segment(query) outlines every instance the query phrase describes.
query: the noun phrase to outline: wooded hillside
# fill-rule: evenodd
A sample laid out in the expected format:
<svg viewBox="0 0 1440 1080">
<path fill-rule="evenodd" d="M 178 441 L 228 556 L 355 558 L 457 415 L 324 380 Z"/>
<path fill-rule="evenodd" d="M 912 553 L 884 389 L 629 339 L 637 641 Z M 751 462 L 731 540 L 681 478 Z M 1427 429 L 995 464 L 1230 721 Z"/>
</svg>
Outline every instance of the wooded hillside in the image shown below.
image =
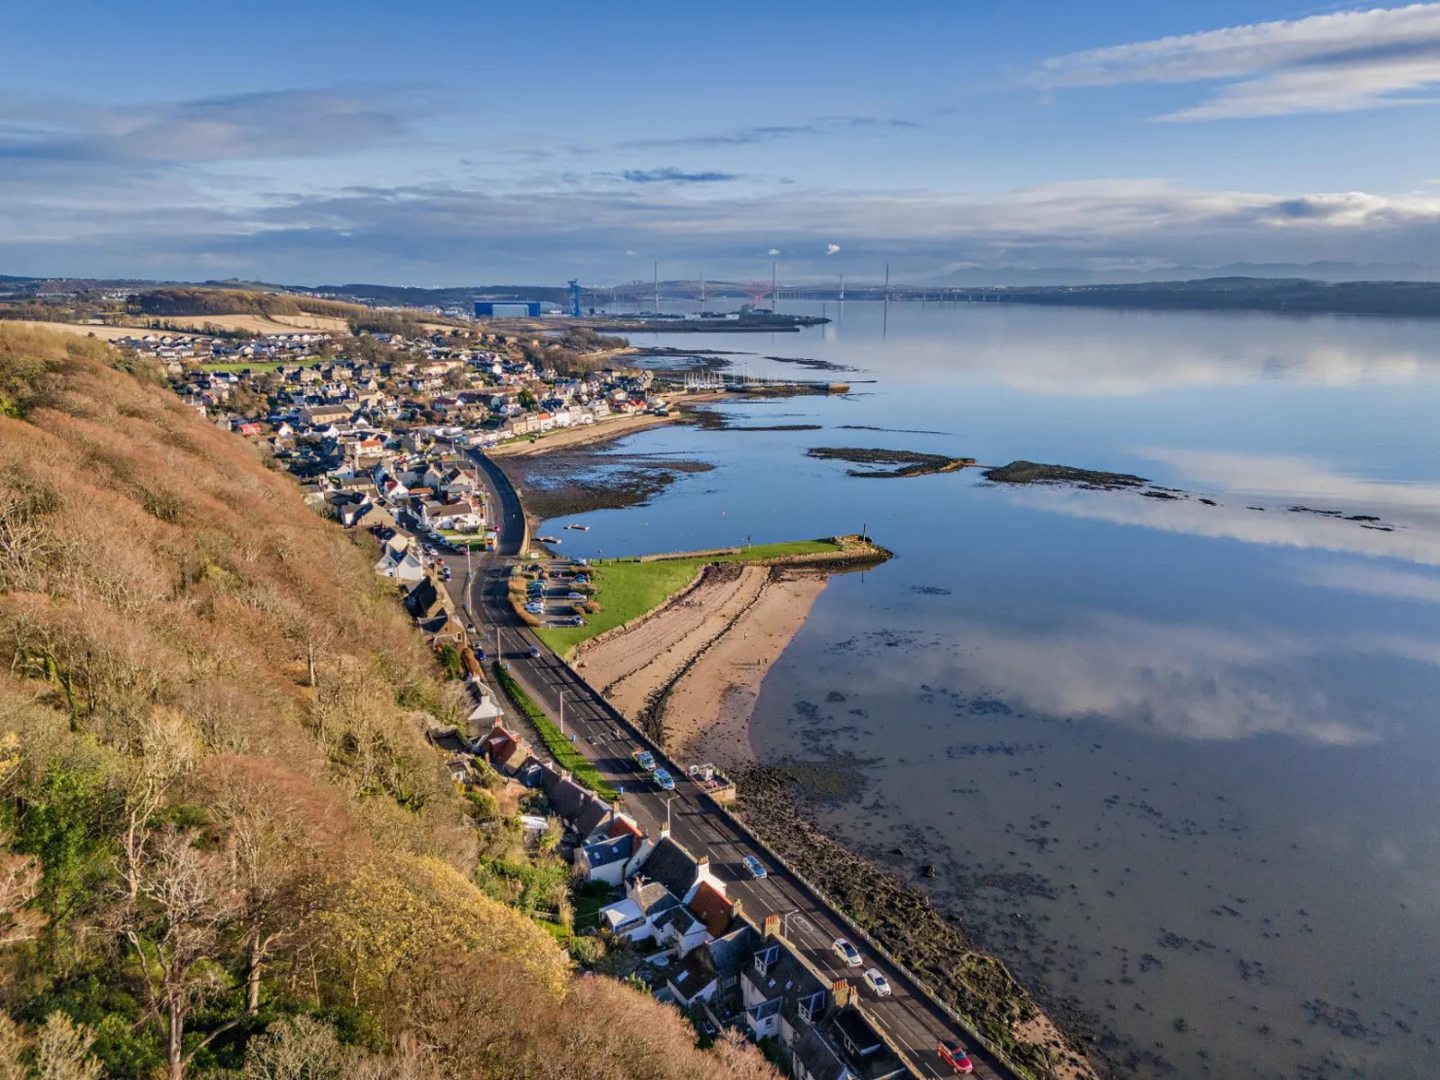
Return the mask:
<svg viewBox="0 0 1440 1080">
<path fill-rule="evenodd" d="M 292 480 L 267 468 L 253 447 L 185 410 L 153 372 L 96 341 L 0 326 L 0 913 L 0 1077 L 124 1077 L 706 1077 L 771 1075 L 756 1051 L 726 1043 L 702 1052 L 679 1014 L 606 977 L 575 978 L 569 958 L 534 920 L 477 889 L 477 801 L 461 799 L 422 733 L 429 719 L 453 719 L 460 699 L 440 681 L 433 659 L 371 569 L 372 555 L 304 506 Z"/>
</svg>

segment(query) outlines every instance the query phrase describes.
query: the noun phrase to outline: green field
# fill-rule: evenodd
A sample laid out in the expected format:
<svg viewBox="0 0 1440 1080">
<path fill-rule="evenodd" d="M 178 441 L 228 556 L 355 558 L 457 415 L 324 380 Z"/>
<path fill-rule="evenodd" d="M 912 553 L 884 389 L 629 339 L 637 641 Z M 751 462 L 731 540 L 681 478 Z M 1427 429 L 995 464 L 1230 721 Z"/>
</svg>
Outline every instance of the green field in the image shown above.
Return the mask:
<svg viewBox="0 0 1440 1080">
<path fill-rule="evenodd" d="M 305 361 L 259 361 L 202 363 L 197 366 L 200 371 L 219 373 L 239 373 L 247 370 L 253 373 L 272 372 L 282 367 L 296 367 L 300 368 L 316 366 L 324 362 L 320 357 Z"/>
<path fill-rule="evenodd" d="M 595 598 L 603 608 L 600 612 L 586 616 L 586 625 L 580 627 L 538 628 L 534 632 L 555 652 L 565 657 L 579 644 L 605 631 L 630 621 L 657 607 L 691 582 L 705 565 L 723 562 L 751 562 L 786 556 L 839 552 L 843 548 L 833 540 L 809 540 L 756 545 L 740 553 L 648 562 L 608 560 L 592 563 L 590 576 Z"/>
</svg>

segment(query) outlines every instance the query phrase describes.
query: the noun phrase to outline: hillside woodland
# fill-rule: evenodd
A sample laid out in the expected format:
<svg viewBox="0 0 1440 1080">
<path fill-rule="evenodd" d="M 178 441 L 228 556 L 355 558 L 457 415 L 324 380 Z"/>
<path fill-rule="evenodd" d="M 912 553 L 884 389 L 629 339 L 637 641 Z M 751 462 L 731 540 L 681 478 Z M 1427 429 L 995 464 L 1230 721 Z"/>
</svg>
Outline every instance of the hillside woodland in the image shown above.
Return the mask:
<svg viewBox="0 0 1440 1080">
<path fill-rule="evenodd" d="M 481 868 L 517 829 L 490 800 L 461 797 L 421 732 L 454 716 L 460 698 L 441 679 L 434 659 L 370 569 L 373 555 L 304 505 L 292 480 L 268 468 L 254 448 L 182 407 L 154 372 L 95 340 L 0 327 L 0 806 L 0 1079 L 218 1076 L 251 1078 L 628 1077 L 753 1077 L 774 1075 L 755 1049 L 723 1040 L 703 1051 L 678 1013 L 605 976 L 579 977 L 551 932 L 475 885 Z"/>
</svg>

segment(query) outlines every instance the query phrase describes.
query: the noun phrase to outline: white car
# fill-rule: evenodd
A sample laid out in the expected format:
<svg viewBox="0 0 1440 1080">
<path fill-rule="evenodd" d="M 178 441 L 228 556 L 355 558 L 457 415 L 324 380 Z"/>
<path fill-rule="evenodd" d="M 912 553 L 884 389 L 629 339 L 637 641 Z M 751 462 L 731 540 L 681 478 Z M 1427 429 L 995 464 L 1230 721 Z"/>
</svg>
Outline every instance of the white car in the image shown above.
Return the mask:
<svg viewBox="0 0 1440 1080">
<path fill-rule="evenodd" d="M 871 967 L 863 973 L 863 978 L 866 983 L 878 997 L 889 997 L 892 993 L 892 989 L 886 977 L 876 968 Z"/>
<path fill-rule="evenodd" d="M 835 940 L 832 946 L 833 951 L 849 966 L 860 966 L 863 962 L 860 952 L 846 939 L 840 938 Z"/>
</svg>

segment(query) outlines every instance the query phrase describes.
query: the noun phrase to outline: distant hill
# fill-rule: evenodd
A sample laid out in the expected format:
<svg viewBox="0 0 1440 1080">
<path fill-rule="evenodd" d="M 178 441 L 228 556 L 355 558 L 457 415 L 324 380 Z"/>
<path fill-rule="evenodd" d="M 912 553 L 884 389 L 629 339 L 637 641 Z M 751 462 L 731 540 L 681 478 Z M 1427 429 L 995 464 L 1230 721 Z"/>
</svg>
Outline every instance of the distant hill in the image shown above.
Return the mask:
<svg viewBox="0 0 1440 1080">
<path fill-rule="evenodd" d="M 976 290 L 978 294 L 1005 302 L 1053 305 L 1204 310 L 1254 310 L 1281 312 L 1428 316 L 1440 315 L 1440 282 L 1404 281 L 1357 281 L 1333 283 L 1304 279 L 1242 277 L 1222 277 L 1181 281 L 1095 285 L 1015 287 Z"/>
</svg>

